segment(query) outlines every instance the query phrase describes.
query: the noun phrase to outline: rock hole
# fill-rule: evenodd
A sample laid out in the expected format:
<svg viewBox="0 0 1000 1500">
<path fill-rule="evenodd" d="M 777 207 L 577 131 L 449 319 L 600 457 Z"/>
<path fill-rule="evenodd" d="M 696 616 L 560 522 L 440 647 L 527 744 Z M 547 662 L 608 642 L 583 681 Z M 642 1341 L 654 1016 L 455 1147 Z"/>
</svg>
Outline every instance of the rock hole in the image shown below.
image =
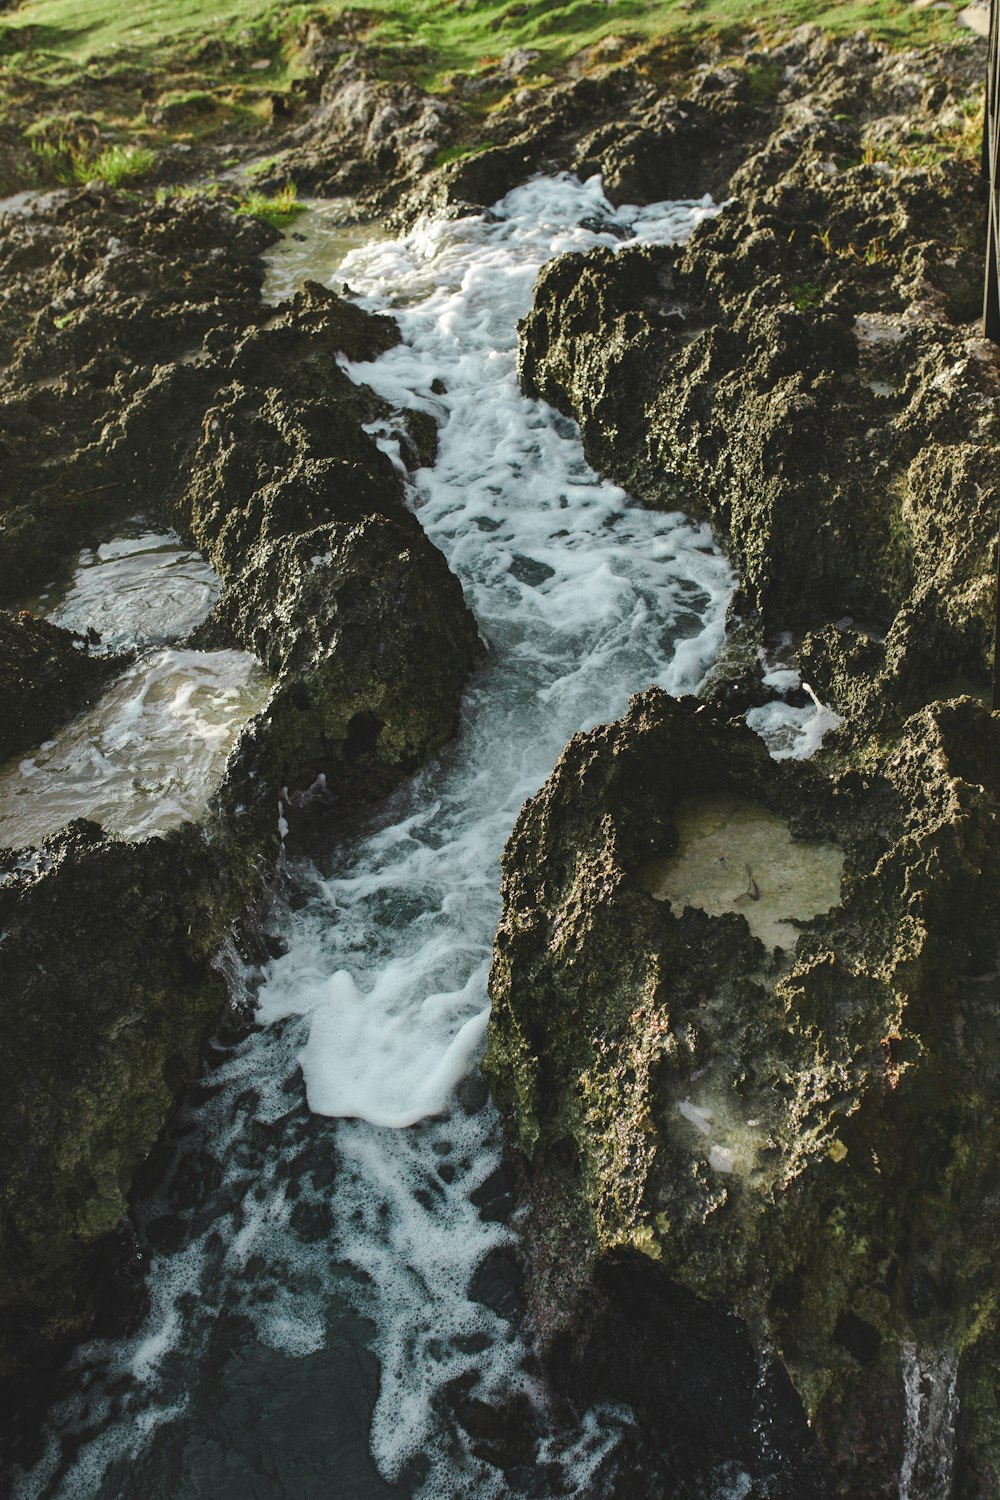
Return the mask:
<svg viewBox="0 0 1000 1500">
<path fill-rule="evenodd" d="M 348 756 L 355 757 L 373 750 L 376 746 L 384 722 L 374 714 L 366 711 L 354 715 L 348 723 L 345 750 Z"/>
</svg>

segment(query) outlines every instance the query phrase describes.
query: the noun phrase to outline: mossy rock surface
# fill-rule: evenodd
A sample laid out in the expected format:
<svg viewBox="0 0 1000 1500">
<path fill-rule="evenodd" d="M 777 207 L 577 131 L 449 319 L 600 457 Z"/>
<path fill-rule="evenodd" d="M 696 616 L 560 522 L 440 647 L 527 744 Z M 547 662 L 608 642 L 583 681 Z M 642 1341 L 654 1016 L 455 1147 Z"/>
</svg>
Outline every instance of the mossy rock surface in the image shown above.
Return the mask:
<svg viewBox="0 0 1000 1500">
<path fill-rule="evenodd" d="M 852 771 L 833 781 L 811 765 L 774 763 L 750 730 L 718 719 L 705 705 L 649 690 L 619 722 L 573 739 L 543 791 L 526 805 L 504 857 L 504 904 L 490 985 L 494 1006 L 485 1068 L 513 1141 L 526 1161 L 533 1293 L 543 1325 L 564 1335 L 580 1319 L 606 1256 L 628 1249 L 648 1257 L 665 1280 L 746 1318 L 783 1360 L 846 1495 L 890 1494 L 904 1452 L 902 1351 L 911 1343 L 926 1361 L 943 1352 L 958 1368 L 958 1391 L 980 1388 L 995 1349 L 994 1203 L 1000 1165 L 996 1145 L 1000 1036 L 995 1023 L 1000 863 L 1000 723 L 971 698 L 936 704 L 908 722 L 896 749 L 864 779 Z M 794 952 L 764 949 L 741 915 L 742 869 L 734 849 L 734 907 L 720 915 L 654 900 L 638 878 L 650 858 L 675 846 L 677 805 L 698 794 L 752 800 L 786 817 L 796 835 L 834 840 L 847 852 L 842 904 L 804 924 Z M 959 1405 L 958 1441 L 970 1473 L 998 1472 L 991 1417 Z"/>
<path fill-rule="evenodd" d="M 171 1112 L 176 1093 L 194 1078 L 205 1042 L 226 1003 L 226 981 L 211 963 L 229 926 L 258 893 L 252 868 L 221 860 L 204 831 L 193 824 L 138 846 L 104 836 L 97 825 L 79 822 L 49 842 L 27 867 L 8 875 L 0 887 L 4 940 L 0 948 L 0 1010 L 4 1034 L 0 1128 L 5 1170 L 0 1207 L 0 1279 L 3 1301 L 0 1371 L 4 1376 L 44 1358 L 46 1346 L 84 1330 L 93 1312 L 92 1290 L 80 1272 L 90 1250 L 115 1232 L 125 1214 L 132 1178 Z"/>
<path fill-rule="evenodd" d="M 589 461 L 645 502 L 709 517 L 740 570 L 743 617 L 766 636 L 794 631 L 809 678 L 865 735 L 897 723 L 959 678 L 985 693 L 990 671 L 998 491 L 995 457 L 1000 430 L 1000 363 L 977 327 L 981 264 L 978 162 L 959 153 L 916 166 L 906 155 L 905 141 L 928 136 L 949 84 L 913 58 L 890 67 L 878 49 L 862 38 L 805 55 L 778 49 L 786 79 L 768 116 L 771 134 L 730 176 L 727 204 L 682 247 L 625 247 L 566 256 L 544 267 L 520 337 L 522 387 L 579 420 Z"/>
<path fill-rule="evenodd" d="M 248 649 L 261 660 L 274 681 L 268 705 L 243 729 L 205 819 L 141 844 L 105 837 L 95 825 L 75 825 L 39 850 L 0 851 L 0 1005 L 5 1041 L 0 1067 L 0 1136 L 6 1168 L 0 1191 L 0 1377 L 16 1376 L 91 1327 L 97 1297 L 94 1254 L 119 1234 L 133 1178 L 198 1069 L 207 1037 L 226 1011 L 227 987 L 213 962 L 224 943 L 236 941 L 250 964 L 265 957 L 248 937 L 281 851 L 278 814 L 324 775 L 329 800 L 342 809 L 380 797 L 450 737 L 456 724 L 462 687 L 481 649 L 460 585 L 405 504 L 402 481 L 361 424 L 392 415 L 374 393 L 350 381 L 339 361 L 372 359 L 400 340 L 395 320 L 368 314 L 313 283 L 278 310 L 263 302 L 264 251 L 276 233 L 205 197 L 144 204 L 95 188 L 10 223 L 0 248 L 0 275 L 19 278 L 0 318 L 13 357 L 0 382 L 0 442 L 7 457 L 0 500 L 0 603 L 15 605 L 31 590 L 69 572 L 80 547 L 103 540 L 138 514 L 161 526 L 172 525 L 214 565 L 224 585 L 217 607 L 187 644 Z M 26 752 L 97 695 L 123 662 L 87 653 L 86 642 L 33 616 L 0 614 L 0 682 L 9 703 L 0 755 Z"/>
</svg>

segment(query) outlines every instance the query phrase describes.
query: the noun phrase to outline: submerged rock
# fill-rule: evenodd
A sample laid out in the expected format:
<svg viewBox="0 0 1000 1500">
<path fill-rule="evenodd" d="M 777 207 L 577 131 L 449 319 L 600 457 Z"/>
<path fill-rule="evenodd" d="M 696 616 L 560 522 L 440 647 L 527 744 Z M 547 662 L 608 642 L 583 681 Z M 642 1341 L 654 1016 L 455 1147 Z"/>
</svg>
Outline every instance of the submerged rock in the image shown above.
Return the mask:
<svg viewBox="0 0 1000 1500">
<path fill-rule="evenodd" d="M 643 1277 L 739 1315 L 785 1366 L 845 1496 L 895 1495 L 908 1443 L 922 1436 L 907 1418 L 906 1359 L 950 1361 L 957 1372 L 957 1450 L 966 1495 L 1000 1475 L 995 1393 L 989 1383 L 995 1357 L 997 1124 L 996 956 L 1000 939 L 1000 723 L 971 698 L 933 704 L 907 723 L 896 747 L 862 777 L 852 770 L 831 781 L 809 764 L 773 761 L 749 729 L 720 720 L 705 705 L 649 690 L 621 721 L 574 738 L 540 794 L 526 805 L 504 856 L 503 907 L 490 983 L 494 1006 L 485 1069 L 526 1174 L 530 1298 L 555 1357 L 577 1368 L 597 1317 L 607 1395 L 621 1388 L 630 1339 L 625 1280 L 608 1270 L 624 1252 L 644 1257 Z M 657 900 L 646 888 L 648 862 L 677 848 L 679 807 L 693 797 L 752 802 L 787 820 L 796 836 L 839 843 L 848 859 L 840 903 L 795 926 L 798 941 L 776 948 L 754 936 L 742 909 L 768 886 L 766 861 L 746 877 L 739 819 L 733 827 L 731 909 Z M 655 1407 L 683 1406 L 691 1376 L 682 1367 Z M 720 1454 L 759 1468 L 764 1458 L 718 1436 Z"/>
</svg>

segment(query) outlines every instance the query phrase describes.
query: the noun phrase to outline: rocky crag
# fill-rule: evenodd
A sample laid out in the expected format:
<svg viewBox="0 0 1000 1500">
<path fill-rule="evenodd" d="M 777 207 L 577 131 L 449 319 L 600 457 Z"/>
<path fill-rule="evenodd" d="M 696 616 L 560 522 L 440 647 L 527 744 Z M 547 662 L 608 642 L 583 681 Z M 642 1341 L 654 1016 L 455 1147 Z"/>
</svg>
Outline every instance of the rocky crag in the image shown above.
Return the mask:
<svg viewBox="0 0 1000 1500">
<path fill-rule="evenodd" d="M 862 40 L 826 50 L 795 47 L 775 54 L 778 116 L 773 134 L 730 178 L 731 201 L 681 249 L 640 248 L 561 258 L 545 269 L 521 337 L 523 387 L 579 419 L 589 460 L 648 503 L 708 515 L 740 568 L 743 613 L 756 640 L 792 630 L 807 674 L 864 735 L 935 698 L 948 681 L 988 682 L 992 632 L 998 362 L 975 323 L 981 294 L 980 181 L 975 163 L 953 157 L 937 169 L 912 165 L 905 142 L 925 135 L 948 101 L 947 86 L 913 59 L 892 61 Z"/>
<path fill-rule="evenodd" d="M 700 1491 L 668 1435 L 698 1425 L 706 1452 L 747 1469 L 763 1494 L 992 1495 L 1000 1473 L 996 1393 L 995 1150 L 1000 852 L 997 718 L 986 709 L 994 604 L 998 359 L 978 334 L 981 198 L 975 164 L 914 150 L 942 114 L 962 130 L 956 97 L 969 75 L 885 55 L 862 38 L 835 47 L 804 37 L 770 55 L 771 133 L 732 173 L 725 207 L 680 249 L 629 248 L 563 257 L 544 269 L 521 338 L 522 386 L 579 420 L 590 462 L 647 502 L 709 517 L 741 571 L 728 645 L 700 704 L 649 692 L 619 722 L 573 740 L 543 791 L 526 806 L 504 856 L 504 912 L 495 947 L 487 1073 L 522 1164 L 530 1295 L 552 1361 L 585 1396 L 625 1391 L 649 1431 L 665 1445 L 677 1494 Z M 792 1475 L 775 1460 L 781 1441 L 736 1400 L 726 1421 L 692 1390 L 713 1318 L 739 1317 L 760 1364 L 744 1354 L 743 1396 L 769 1379 L 773 1354 L 790 1377 L 818 1445 L 806 1470 Z M 847 860 L 839 902 L 774 939 L 753 930 L 783 857 L 752 869 L 742 851 L 739 819 L 748 809 L 781 817 L 799 840 L 832 841 Z M 767 653 L 780 649 L 845 717 L 842 729 L 816 764 L 777 763 L 733 714 L 765 699 Z M 733 867 L 722 909 L 693 886 L 656 900 L 649 862 L 691 861 L 690 822 L 716 816 L 721 803 L 736 820 L 719 859 Z M 657 1350 L 666 1326 L 679 1342 L 667 1360 Z"/>
<path fill-rule="evenodd" d="M 137 844 L 105 835 L 95 824 L 77 823 L 36 851 L 10 851 L 0 885 L 0 1007 L 5 1035 L 0 1129 L 5 1165 L 0 1213 L 0 1368 L 6 1375 L 43 1362 L 52 1345 L 87 1328 L 93 1316 L 101 1245 L 114 1243 L 134 1175 L 197 1070 L 206 1040 L 227 1005 L 219 950 L 234 939 L 255 957 L 253 912 L 268 890 L 280 849 L 277 812 L 325 774 L 328 798 L 341 808 L 380 795 L 452 734 L 464 679 L 479 654 L 478 637 L 458 584 L 405 505 L 402 479 L 361 424 L 389 414 L 371 392 L 349 380 L 337 360 L 372 358 L 400 337 L 392 320 L 367 316 L 315 285 L 278 310 L 262 301 L 263 252 L 276 232 L 199 198 L 149 205 L 92 189 L 25 218 L 7 219 L 0 254 L 5 285 L 4 340 L 13 353 L 0 390 L 0 437 L 5 457 L 0 563 L 4 602 L 11 606 L 70 564 L 78 549 L 136 515 L 175 527 L 213 563 L 223 583 L 221 599 L 191 643 L 255 652 L 274 681 L 268 704 L 242 733 L 206 819 Z M 0 672 L 10 706 L 2 735 L 5 754 L 23 753 L 96 694 L 124 663 L 92 654 L 90 642 L 24 613 L 0 616 Z"/>
<path fill-rule="evenodd" d="M 994 1493 L 997 1480 L 995 1189 L 996 725 L 976 698 L 988 675 L 998 366 L 976 335 L 980 207 L 967 101 L 982 79 L 982 48 L 890 56 L 863 38 L 834 44 L 813 33 L 694 58 L 609 37 L 552 87 L 529 86 L 530 57 L 511 53 L 438 99 L 386 71 L 351 15 L 311 36 L 297 118 L 275 121 L 261 187 L 294 176 L 303 190 L 350 194 L 394 223 L 486 205 L 535 170 L 599 171 L 614 202 L 709 193 L 733 200 L 681 250 L 623 249 L 560 260 L 543 273 L 521 343 L 524 387 L 578 418 L 590 460 L 646 501 L 710 516 L 742 575 L 728 646 L 701 708 L 646 694 L 623 721 L 572 743 L 543 792 L 526 808 L 507 853 L 487 1070 L 521 1165 L 529 1294 L 543 1343 L 574 1395 L 631 1400 L 646 1433 L 637 1463 L 667 1474 L 674 1495 L 698 1492 L 690 1452 L 748 1469 L 760 1494 L 891 1496 L 953 1482 L 962 1500 Z M 206 823 L 133 846 L 84 823 L 2 868 L 0 1006 L 11 1045 L 3 1070 L 2 1312 L 0 1360 L 17 1372 L 93 1324 L 102 1246 L 119 1245 L 130 1180 L 192 1074 L 226 997 L 213 961 L 228 933 L 253 950 L 251 912 L 278 858 L 277 791 L 305 791 L 321 771 L 344 804 L 382 793 L 448 735 L 477 640 L 456 583 L 402 504 L 399 479 L 361 425 L 391 415 L 340 370 L 336 357 L 369 358 L 398 336 L 315 286 L 278 311 L 262 303 L 263 255 L 274 232 L 203 194 L 155 203 L 92 187 L 2 225 L 0 331 L 11 354 L 0 391 L 0 602 L 12 607 L 98 532 L 137 512 L 176 526 L 218 569 L 224 594 L 197 640 L 252 649 L 276 679 L 269 707 L 245 730 Z M 679 850 L 695 796 L 749 802 L 846 852 L 844 900 L 772 948 L 745 920 L 765 881 L 752 871 L 721 915 L 652 896 L 644 866 Z M 118 668 L 66 633 L 18 616 L 0 631 L 0 676 L 19 708 L 5 723 L 5 753 L 19 753 L 93 696 Z M 762 659 L 776 632 L 846 725 L 818 767 L 778 765 L 728 716 L 769 696 Z M 160 162 L 164 178 L 219 162 L 198 149 Z M 496 98 L 486 118 L 459 106 Z"/>
</svg>

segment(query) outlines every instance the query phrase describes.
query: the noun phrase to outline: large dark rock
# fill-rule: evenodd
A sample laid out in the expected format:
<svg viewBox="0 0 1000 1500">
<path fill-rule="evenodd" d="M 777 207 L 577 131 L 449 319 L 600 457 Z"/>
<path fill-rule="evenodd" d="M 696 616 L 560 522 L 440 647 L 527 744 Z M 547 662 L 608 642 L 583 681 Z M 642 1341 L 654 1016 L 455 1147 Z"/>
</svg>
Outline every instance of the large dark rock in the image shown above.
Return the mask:
<svg viewBox="0 0 1000 1500">
<path fill-rule="evenodd" d="M 198 197 L 142 207 L 112 194 L 87 192 L 20 221 L 3 220 L 0 272 L 22 277 L 0 315 L 13 354 L 0 386 L 0 440 L 8 457 L 0 497 L 0 603 L 17 603 L 27 589 L 67 571 L 82 543 L 93 544 L 136 513 L 179 529 L 220 572 L 223 596 L 191 645 L 239 647 L 257 654 L 274 681 L 267 707 L 242 732 L 210 809 L 201 822 L 137 844 L 104 836 L 95 825 L 75 825 L 37 851 L 0 852 L 0 1149 L 0 1377 L 14 1377 L 90 1327 L 104 1297 L 95 1267 L 124 1215 L 133 1178 L 198 1069 L 205 1041 L 226 1005 L 226 986 L 215 961 L 267 893 L 280 850 L 279 811 L 324 775 L 328 797 L 340 810 L 381 795 L 449 738 L 480 642 L 457 580 L 405 504 L 402 480 L 361 424 L 393 416 L 373 392 L 350 381 L 339 361 L 373 359 L 400 339 L 394 320 L 368 315 L 314 284 L 276 311 L 261 299 L 269 229 Z M 0 757 L 26 750 L 96 695 L 121 662 L 88 656 L 83 642 L 41 620 L 0 614 L 0 683 L 8 702 Z"/>
<path fill-rule="evenodd" d="M 885 160 L 863 161 L 862 142 L 890 112 L 899 131 L 930 129 L 940 97 L 912 61 L 887 68 L 885 56 L 863 39 L 786 67 L 785 108 L 771 137 L 730 178 L 732 201 L 682 248 L 629 248 L 563 257 L 543 269 L 520 339 L 522 387 L 579 420 L 589 461 L 644 501 L 709 517 L 739 566 L 745 606 L 764 632 L 812 632 L 801 657 L 811 679 L 866 733 L 915 709 L 961 679 L 981 689 L 989 678 L 997 495 L 1000 377 L 996 354 L 965 321 L 978 313 L 980 270 L 978 170 L 968 159 L 950 158 L 937 167 L 897 166 L 895 135 L 880 147 Z M 788 98 L 812 80 L 806 98 Z"/>
<path fill-rule="evenodd" d="M 95 528 L 136 512 L 156 513 L 177 471 L 214 388 L 198 357 L 205 336 L 222 329 L 229 343 L 244 326 L 267 317 L 260 295 L 265 269 L 261 252 L 278 237 L 270 227 L 201 196 L 143 205 L 96 186 L 61 199 L 43 211 L 0 218 L 0 330 L 9 360 L 0 383 L 0 520 L 0 602 L 14 602 L 52 578 L 61 559 L 89 541 Z"/>
<path fill-rule="evenodd" d="M 88 1252 L 115 1232 L 126 1211 L 131 1179 L 168 1119 L 177 1093 L 195 1077 L 205 1041 L 226 1004 L 226 980 L 213 963 L 224 933 L 260 891 L 252 861 L 223 860 L 204 830 L 192 824 L 138 845 L 106 837 L 97 825 L 78 821 L 0 883 L 0 1022 L 4 1035 L 0 1138 L 4 1167 L 0 1197 L 0 1375 L 32 1367 L 52 1344 L 85 1330 L 94 1314 L 98 1290 L 84 1273 Z"/>
<path fill-rule="evenodd" d="M 119 670 L 119 659 L 90 655 L 86 639 L 22 611 L 14 616 L 0 611 L 0 699 L 6 707 L 0 725 L 0 763 L 38 744 L 71 715 L 94 700 L 109 678 Z"/>
<path fill-rule="evenodd" d="M 896 748 L 861 777 L 853 770 L 831 781 L 809 764 L 773 762 L 750 730 L 717 719 L 706 706 L 649 690 L 622 720 L 573 739 L 541 793 L 526 805 L 504 856 L 503 907 L 490 983 L 494 1007 L 485 1067 L 511 1139 L 526 1161 L 530 1298 L 552 1346 L 590 1348 L 594 1305 L 601 1308 L 606 1389 L 634 1386 L 627 1301 L 608 1316 L 607 1259 L 627 1248 L 648 1260 L 646 1273 L 743 1317 L 784 1363 L 845 1496 L 894 1495 L 910 1440 L 922 1461 L 947 1462 L 947 1422 L 956 1418 L 964 1496 L 1000 1475 L 993 1365 L 996 1356 L 997 1112 L 1000 1042 L 995 1025 L 1000 867 L 1000 723 L 971 698 L 935 704 L 907 723 Z M 793 951 L 766 949 L 749 929 L 738 898 L 719 916 L 653 899 L 640 876 L 646 861 L 676 845 L 679 800 L 705 794 L 750 798 L 787 818 L 799 836 L 836 838 L 848 855 L 842 905 L 804 924 Z M 938 1380 L 944 1418 L 937 1433 L 907 1417 L 907 1385 L 922 1376 Z M 957 1404 L 945 1398 L 957 1371 Z"/>
</svg>

